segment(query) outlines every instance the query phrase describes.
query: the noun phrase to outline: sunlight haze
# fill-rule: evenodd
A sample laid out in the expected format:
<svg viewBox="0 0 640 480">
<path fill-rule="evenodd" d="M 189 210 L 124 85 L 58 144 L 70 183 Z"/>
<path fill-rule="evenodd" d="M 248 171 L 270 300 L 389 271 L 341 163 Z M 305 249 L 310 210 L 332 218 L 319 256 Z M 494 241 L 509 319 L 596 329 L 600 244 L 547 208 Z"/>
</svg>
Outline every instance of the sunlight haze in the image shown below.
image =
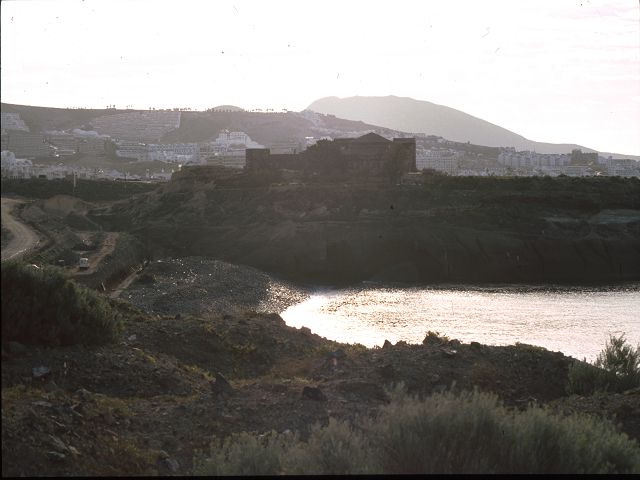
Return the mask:
<svg viewBox="0 0 640 480">
<path fill-rule="evenodd" d="M 640 39 L 638 1 L 417 1 L 382 2 L 216 1 L 33 1 L 2 1 L 2 102 L 55 107 L 180 108 L 203 109 L 229 103 L 246 109 L 303 110 L 314 101 L 325 96 L 403 96 L 449 106 L 501 126 L 536 141 L 576 143 L 603 151 L 640 155 Z"/>
</svg>

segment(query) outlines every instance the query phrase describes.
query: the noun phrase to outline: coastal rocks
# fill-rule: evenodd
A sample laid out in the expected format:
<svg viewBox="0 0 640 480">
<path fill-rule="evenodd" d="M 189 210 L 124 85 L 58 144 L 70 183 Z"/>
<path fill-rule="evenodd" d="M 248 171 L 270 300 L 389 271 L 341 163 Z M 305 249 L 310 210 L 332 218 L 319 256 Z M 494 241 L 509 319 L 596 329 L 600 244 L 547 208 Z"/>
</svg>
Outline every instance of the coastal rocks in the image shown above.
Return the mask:
<svg viewBox="0 0 640 480">
<path fill-rule="evenodd" d="M 224 376 L 220 373 L 216 373 L 215 377 L 215 381 L 211 383 L 211 391 L 215 397 L 222 397 L 234 394 L 234 390 L 230 384 Z"/>
<path fill-rule="evenodd" d="M 49 451 L 48 450 L 47 455 L 50 460 L 58 462 L 65 461 L 66 457 L 66 455 L 62 453 L 55 451 Z"/>
<path fill-rule="evenodd" d="M 143 273 L 138 277 L 137 281 L 141 284 L 149 285 L 152 284 L 156 283 L 156 280 L 154 275 L 147 273 Z"/>
<path fill-rule="evenodd" d="M 303 327 L 305 326 L 301 327 L 300 328 L 300 332 L 306 336 L 310 336 L 312 334 L 311 330 L 307 327 Z"/>
<path fill-rule="evenodd" d="M 377 372 L 383 379 L 387 380 L 391 380 L 396 378 L 398 374 L 397 370 L 390 364 L 384 364 L 377 368 Z"/>
<path fill-rule="evenodd" d="M 22 344 L 18 342 L 14 341 L 9 341 L 7 344 L 7 348 L 9 352 L 10 353 L 14 355 L 21 355 L 26 353 L 27 352 L 27 348 Z"/>
<path fill-rule="evenodd" d="M 117 224 L 130 224 L 132 217 L 141 226 L 139 233 L 156 252 L 172 252 L 176 255 L 204 255 L 252 266 L 302 280 L 319 280 L 334 283 L 371 279 L 412 282 L 499 282 L 616 281 L 637 279 L 640 271 L 636 248 L 638 240 L 637 200 L 640 184 L 631 182 L 622 190 L 610 179 L 600 179 L 596 182 L 576 183 L 569 179 L 555 179 L 542 191 L 532 182 L 524 194 L 520 180 L 500 181 L 481 179 L 489 188 L 470 189 L 464 178 L 449 180 L 433 189 L 421 186 L 393 188 L 330 184 L 258 189 L 219 184 L 203 198 L 194 187 L 198 180 L 194 178 L 179 183 L 173 182 L 145 202 L 114 205 L 108 215 Z M 321 215 L 309 215 L 316 205 L 326 206 Z M 197 221 L 203 207 L 209 214 Z"/>
<path fill-rule="evenodd" d="M 180 468 L 180 463 L 176 459 L 171 457 L 165 450 L 161 450 L 158 455 L 158 463 L 163 467 L 175 474 Z"/>
<path fill-rule="evenodd" d="M 427 345 L 438 346 L 445 344 L 448 340 L 444 337 L 440 336 L 438 332 L 433 332 L 429 331 L 423 341 L 423 345 Z"/>
<path fill-rule="evenodd" d="M 388 400 L 387 395 L 380 384 L 363 381 L 346 381 L 340 383 L 336 386 L 336 390 L 345 396 L 349 400 L 353 401 L 358 400 L 371 400 L 384 401 Z"/>
<path fill-rule="evenodd" d="M 323 392 L 317 387 L 313 387 L 305 386 L 302 392 L 302 398 L 321 402 L 327 401 L 327 399 Z"/>
<path fill-rule="evenodd" d="M 333 373 L 344 373 L 344 369 L 347 365 L 346 362 L 347 356 L 343 349 L 338 349 L 327 354 L 318 366 L 320 371 L 326 374 Z"/>
<path fill-rule="evenodd" d="M 81 397 L 79 398 L 83 401 L 92 401 L 94 398 L 92 393 L 86 389 L 84 388 L 79 388 L 79 389 L 75 391 L 74 396 Z"/>
<path fill-rule="evenodd" d="M 46 366 L 36 366 L 38 367 L 33 367 L 32 372 L 33 378 L 37 379 L 41 379 L 45 378 L 49 375 L 51 374 L 51 368 Z"/>
<path fill-rule="evenodd" d="M 120 296 L 146 312 L 172 316 L 190 314 L 199 314 L 216 311 L 224 315 L 235 313 L 239 308 L 261 312 L 278 312 L 307 297 L 303 289 L 277 279 L 257 269 L 239 265 L 234 265 L 210 258 L 199 257 L 166 258 L 149 263 L 142 275 L 123 292 Z M 267 319 L 274 322 L 282 322 L 278 316 Z"/>
<path fill-rule="evenodd" d="M 421 275 L 416 265 L 410 262 L 403 262 L 403 263 L 391 265 L 378 272 L 370 278 L 372 281 L 393 282 L 419 282 L 421 279 Z"/>
</svg>

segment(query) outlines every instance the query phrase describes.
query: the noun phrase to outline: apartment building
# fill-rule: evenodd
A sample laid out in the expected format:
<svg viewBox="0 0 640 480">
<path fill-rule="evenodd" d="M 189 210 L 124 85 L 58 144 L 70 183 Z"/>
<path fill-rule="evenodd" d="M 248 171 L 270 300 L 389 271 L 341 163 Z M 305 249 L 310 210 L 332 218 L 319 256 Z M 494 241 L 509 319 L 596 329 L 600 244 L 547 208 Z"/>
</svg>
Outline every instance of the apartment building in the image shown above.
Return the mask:
<svg viewBox="0 0 640 480">
<path fill-rule="evenodd" d="M 201 163 L 200 156 L 200 149 L 198 143 L 178 143 L 176 144 L 151 144 L 147 145 L 147 159 L 171 163 L 189 164 L 196 163 Z"/>
<path fill-rule="evenodd" d="M 131 141 L 121 141 L 117 143 L 116 150 L 116 154 L 118 157 L 138 160 L 139 161 L 146 161 L 148 157 L 147 156 L 147 145 L 143 143 L 139 142 Z"/>
</svg>

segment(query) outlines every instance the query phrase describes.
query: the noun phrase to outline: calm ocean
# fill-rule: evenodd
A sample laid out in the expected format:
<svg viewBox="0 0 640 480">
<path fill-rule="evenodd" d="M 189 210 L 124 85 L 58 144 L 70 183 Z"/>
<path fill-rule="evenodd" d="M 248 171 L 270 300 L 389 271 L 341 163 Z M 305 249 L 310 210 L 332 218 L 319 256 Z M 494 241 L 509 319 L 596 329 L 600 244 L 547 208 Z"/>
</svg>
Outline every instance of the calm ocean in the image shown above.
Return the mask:
<svg viewBox="0 0 640 480">
<path fill-rule="evenodd" d="M 508 345 L 518 342 L 541 346 L 573 357 L 592 361 L 602 349 L 609 335 L 625 333 L 626 338 L 635 346 L 640 342 L 640 283 L 622 286 L 600 288 L 534 286 L 528 287 L 497 286 L 483 287 L 468 286 L 399 288 L 368 285 L 346 289 L 318 289 L 305 301 L 286 309 L 281 315 L 288 325 L 297 327 L 306 326 L 314 333 L 344 343 L 360 343 L 369 347 L 383 345 L 385 338 L 393 343 L 402 340 L 411 343 L 421 343 L 427 331 L 435 331 L 464 342 L 474 341 L 491 345 Z"/>
</svg>

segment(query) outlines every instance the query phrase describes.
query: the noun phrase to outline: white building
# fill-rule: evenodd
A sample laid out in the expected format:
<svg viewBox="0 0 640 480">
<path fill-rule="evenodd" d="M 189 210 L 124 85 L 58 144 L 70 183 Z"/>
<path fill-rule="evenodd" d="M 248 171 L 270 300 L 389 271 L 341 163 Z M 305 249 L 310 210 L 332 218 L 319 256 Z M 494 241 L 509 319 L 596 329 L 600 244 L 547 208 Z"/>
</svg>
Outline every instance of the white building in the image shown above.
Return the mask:
<svg viewBox="0 0 640 480">
<path fill-rule="evenodd" d="M 613 159 L 610 155 L 604 162 L 609 176 L 640 177 L 640 162 L 633 159 Z"/>
<path fill-rule="evenodd" d="M 138 142 L 125 141 L 121 141 L 116 144 L 116 156 L 123 158 L 135 159 L 139 161 L 143 161 L 147 160 L 147 148 L 146 144 Z"/>
<path fill-rule="evenodd" d="M 245 164 L 246 148 L 264 148 L 264 146 L 254 141 L 244 132 L 240 131 L 232 132 L 228 130 L 222 130 L 214 141 L 210 142 L 204 142 L 199 144 L 199 154 L 200 162 L 204 164 L 224 166 L 234 168 L 243 168 Z"/>
<path fill-rule="evenodd" d="M 418 170 L 431 169 L 445 172 L 451 175 L 457 174 L 459 166 L 459 160 L 462 155 L 461 153 L 451 149 L 422 149 L 416 153 L 416 167 Z"/>
<path fill-rule="evenodd" d="M 9 178 L 31 178 L 33 171 L 33 165 L 31 160 L 25 159 L 17 159 L 12 151 L 2 151 L 1 153 L 0 168 L 2 177 Z"/>
<path fill-rule="evenodd" d="M 201 163 L 200 156 L 200 149 L 197 143 L 178 143 L 176 144 L 151 144 L 147 145 L 147 159 L 152 160 L 173 163 L 186 164 Z"/>
</svg>

